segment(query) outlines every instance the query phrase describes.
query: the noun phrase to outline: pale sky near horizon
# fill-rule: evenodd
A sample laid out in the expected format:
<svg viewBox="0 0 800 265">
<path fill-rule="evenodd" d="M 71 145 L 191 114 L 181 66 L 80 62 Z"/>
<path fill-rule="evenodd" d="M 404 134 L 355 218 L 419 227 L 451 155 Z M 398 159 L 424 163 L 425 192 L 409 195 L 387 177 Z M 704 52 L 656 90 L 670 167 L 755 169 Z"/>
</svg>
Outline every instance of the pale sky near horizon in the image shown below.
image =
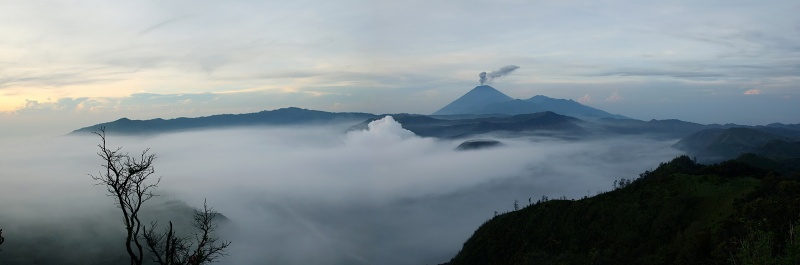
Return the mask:
<svg viewBox="0 0 800 265">
<path fill-rule="evenodd" d="M 703 123 L 769 124 L 773 122 L 800 123 L 800 21 L 800 1 L 352 1 L 0 1 L 0 131 L 0 136 L 60 135 L 77 128 L 125 117 L 136 119 L 191 117 L 227 113 L 246 113 L 292 106 L 329 111 L 353 111 L 377 113 L 432 113 L 478 85 L 478 73 L 510 65 L 521 66 L 518 70 L 489 84 L 512 97 L 525 99 L 535 95 L 572 99 L 603 110 L 643 120 L 672 118 Z"/>
</svg>

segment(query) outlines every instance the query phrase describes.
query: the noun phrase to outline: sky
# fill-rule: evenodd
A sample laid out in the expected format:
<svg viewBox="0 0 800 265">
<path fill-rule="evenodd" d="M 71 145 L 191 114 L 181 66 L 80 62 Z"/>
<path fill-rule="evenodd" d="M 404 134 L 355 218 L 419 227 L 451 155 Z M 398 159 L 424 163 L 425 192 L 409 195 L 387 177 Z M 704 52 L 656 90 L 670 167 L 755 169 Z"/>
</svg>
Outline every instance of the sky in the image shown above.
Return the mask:
<svg viewBox="0 0 800 265">
<path fill-rule="evenodd" d="M 800 123 L 800 21 L 800 2 L 794 1 L 465 1 L 199 1 L 18 1 L 0 0 L 0 137 L 60 135 L 81 127 L 125 117 L 137 119 L 192 117 L 226 113 L 246 113 L 292 106 L 329 111 L 351 111 L 377 113 L 432 113 L 479 84 L 478 73 L 516 64 L 520 69 L 489 84 L 512 97 L 525 99 L 537 95 L 571 99 L 609 112 L 643 120 L 672 118 L 703 123 L 769 124 L 773 122 Z"/>
</svg>

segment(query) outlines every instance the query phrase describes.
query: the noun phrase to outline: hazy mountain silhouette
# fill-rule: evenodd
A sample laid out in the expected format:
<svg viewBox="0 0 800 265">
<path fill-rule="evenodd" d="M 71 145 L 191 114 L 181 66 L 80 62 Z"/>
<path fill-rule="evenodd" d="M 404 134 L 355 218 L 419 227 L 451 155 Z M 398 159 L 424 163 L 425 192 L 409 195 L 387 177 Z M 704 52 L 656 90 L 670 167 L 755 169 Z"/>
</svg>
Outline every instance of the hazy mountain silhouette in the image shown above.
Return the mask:
<svg viewBox="0 0 800 265">
<path fill-rule="evenodd" d="M 510 101 L 514 99 L 510 97 L 490 86 L 486 85 L 482 85 L 474 88 L 462 96 L 434 113 L 432 115 L 445 115 L 468 114 L 485 114 L 485 112 L 478 112 L 480 109 L 489 104 Z"/>
<path fill-rule="evenodd" d="M 582 119 L 597 119 L 604 118 L 629 119 L 625 116 L 613 114 L 594 108 L 586 106 L 572 100 L 562 99 L 556 99 L 540 95 L 535 96 L 525 100 L 517 99 L 513 99 L 494 88 L 486 85 L 482 85 L 474 88 L 470 91 L 433 114 L 434 115 L 456 115 L 473 114 L 477 115 L 486 114 L 500 114 L 513 115 L 535 113 L 549 111 L 563 115 L 570 116 Z"/>
<path fill-rule="evenodd" d="M 554 137 L 564 139 L 578 139 L 627 135 L 636 135 L 667 140 L 672 139 L 680 139 L 707 129 L 748 128 L 775 136 L 762 139 L 758 137 L 743 137 L 740 142 L 748 148 L 741 147 L 711 148 L 715 150 L 728 150 L 719 155 L 702 150 L 715 140 L 713 130 L 686 140 L 675 146 L 706 161 L 707 157 L 720 156 L 716 159 L 733 158 L 745 152 L 755 152 L 752 146 L 760 147 L 770 140 L 778 140 L 790 143 L 800 138 L 800 124 L 772 124 L 764 126 L 745 126 L 733 124 L 720 125 L 716 124 L 707 125 L 677 120 L 656 120 L 644 121 L 632 119 L 605 118 L 595 119 L 582 119 L 549 111 L 513 115 L 503 114 L 466 114 L 429 116 L 414 114 L 390 114 L 405 128 L 422 137 L 453 138 L 463 138 L 484 134 L 497 134 L 509 136 L 519 136 L 530 135 Z M 100 127 L 105 127 L 107 132 L 122 134 L 150 134 L 180 131 L 248 126 L 320 125 L 342 123 L 356 124 L 350 129 L 366 129 L 368 123 L 384 116 L 366 113 L 338 113 L 304 109 L 293 107 L 255 113 L 241 114 L 225 114 L 193 118 L 134 120 L 124 118 L 75 130 L 70 134 L 77 134 L 98 131 Z M 506 102 L 506 106 L 514 104 L 539 104 L 564 111 L 584 108 L 584 115 L 593 115 L 589 108 L 570 100 L 553 99 L 542 96 L 536 96 L 528 100 L 513 100 Z M 505 96 L 488 86 L 480 86 L 473 95 L 488 94 Z M 765 147 L 760 154 L 768 154 L 768 150 L 778 151 L 780 145 L 775 144 L 769 148 Z M 743 144 L 745 140 L 758 142 Z M 473 101 L 471 96 L 464 101 Z M 785 150 L 780 152 L 791 153 Z"/>
<path fill-rule="evenodd" d="M 567 139 L 573 139 L 595 137 L 604 137 L 626 135 L 636 135 L 668 140 L 682 138 L 699 131 L 706 129 L 741 125 L 706 125 L 676 120 L 657 120 L 645 121 L 629 119 L 612 119 L 584 120 L 552 112 L 546 111 L 537 113 L 513 115 L 460 115 L 458 119 L 451 115 L 437 116 L 431 116 L 407 114 L 395 114 L 391 115 L 405 128 L 420 136 L 426 137 L 449 138 L 461 138 L 490 133 L 505 134 L 511 136 L 528 135 L 549 136 Z M 351 129 L 365 129 L 367 123 L 380 117 L 376 117 L 355 126 Z"/>
<path fill-rule="evenodd" d="M 565 115 L 581 118 L 592 118 L 596 119 L 603 118 L 630 119 L 630 118 L 620 115 L 609 113 L 605 111 L 584 105 L 570 99 L 556 99 L 541 95 L 538 95 L 526 100 L 539 105 L 550 111 L 551 111 Z"/>
<path fill-rule="evenodd" d="M 401 124 L 403 128 L 413 132 L 418 136 L 444 138 L 460 138 L 489 133 L 512 135 L 535 135 L 568 138 L 585 135 L 589 133 L 580 125 L 583 121 L 575 118 L 557 114 L 552 112 L 542 112 L 538 113 L 526 114 L 509 116 L 468 119 L 454 119 L 450 120 L 433 118 L 425 115 L 401 114 L 393 114 L 392 117 Z M 382 117 L 372 118 L 352 127 L 351 130 L 361 130 L 367 128 L 367 124 Z"/>
<path fill-rule="evenodd" d="M 682 139 L 673 146 L 690 154 L 705 162 L 716 162 L 733 158 L 746 153 L 755 153 L 764 156 L 776 158 L 783 158 L 800 157 L 800 149 L 796 148 L 800 146 L 799 139 L 776 134 L 766 131 L 771 129 L 763 126 L 749 128 L 743 127 L 738 127 L 723 129 L 716 128 L 703 130 L 688 136 Z M 785 129 L 787 131 L 781 130 L 784 134 L 789 135 L 799 132 L 792 129 Z"/>
<path fill-rule="evenodd" d="M 706 125 L 678 120 L 674 119 L 645 121 L 632 119 L 621 119 L 605 118 L 594 121 L 595 127 L 591 129 L 600 133 L 611 135 L 649 135 L 653 137 L 665 139 L 678 139 L 702 130 L 712 128 L 726 128 L 739 125 Z"/>
<path fill-rule="evenodd" d="M 134 120 L 124 118 L 111 122 L 103 123 L 86 127 L 74 131 L 70 134 L 84 133 L 98 131 L 100 127 L 105 127 L 106 132 L 120 134 L 142 134 L 201 129 L 246 126 L 277 125 L 309 125 L 330 124 L 342 122 L 358 122 L 377 116 L 369 113 L 337 113 L 289 107 L 270 111 L 262 111 L 257 113 L 239 114 L 224 114 L 193 118 Z"/>
</svg>

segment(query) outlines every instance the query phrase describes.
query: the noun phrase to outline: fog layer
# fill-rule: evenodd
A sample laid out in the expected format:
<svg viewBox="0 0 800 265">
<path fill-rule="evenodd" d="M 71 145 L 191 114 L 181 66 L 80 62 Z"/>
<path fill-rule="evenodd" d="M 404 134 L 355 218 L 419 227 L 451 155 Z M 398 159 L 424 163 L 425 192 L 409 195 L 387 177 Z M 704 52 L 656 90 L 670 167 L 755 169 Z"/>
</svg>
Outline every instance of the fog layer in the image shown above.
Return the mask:
<svg viewBox="0 0 800 265">
<path fill-rule="evenodd" d="M 502 147 L 470 151 L 454 151 L 459 142 L 417 137 L 389 117 L 370 124 L 368 130 L 345 132 L 347 126 L 262 128 L 176 133 L 143 138 L 108 135 L 109 146 L 120 146 L 134 155 L 147 147 L 157 154 L 156 175 L 163 177 L 158 189 L 164 198 L 181 199 L 198 208 L 206 198 L 210 205 L 232 220 L 220 233 L 234 242 L 221 264 L 435 264 L 449 260 L 478 226 L 498 212 L 511 211 L 516 199 L 522 207 L 544 196 L 578 198 L 610 189 L 614 179 L 631 178 L 680 154 L 668 147 L 675 142 L 631 138 L 568 142 L 536 138 L 499 139 L 505 143 Z M 96 155 L 98 137 L 80 136 L 1 144 L 0 155 L 0 224 L 9 245 L 33 220 L 42 225 L 53 225 L 55 219 L 70 223 L 103 223 L 71 234 L 75 238 L 93 239 L 107 232 L 122 228 L 103 187 L 95 186 L 87 174 L 98 172 L 101 162 Z"/>
</svg>

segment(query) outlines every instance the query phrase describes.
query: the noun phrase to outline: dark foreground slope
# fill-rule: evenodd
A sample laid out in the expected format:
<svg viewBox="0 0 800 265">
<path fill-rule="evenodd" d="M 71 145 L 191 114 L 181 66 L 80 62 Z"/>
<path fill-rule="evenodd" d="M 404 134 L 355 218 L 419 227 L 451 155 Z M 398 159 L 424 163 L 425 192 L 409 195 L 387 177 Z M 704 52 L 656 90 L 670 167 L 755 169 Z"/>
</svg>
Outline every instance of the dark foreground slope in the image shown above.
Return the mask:
<svg viewBox="0 0 800 265">
<path fill-rule="evenodd" d="M 626 182 L 612 191 L 576 201 L 568 200 L 553 200 L 535 204 L 520 210 L 497 216 L 483 224 L 464 245 L 462 250 L 447 264 L 457 265 L 464 264 L 800 264 L 800 246 L 797 236 L 800 230 L 791 231 L 789 227 L 800 227 L 800 184 L 796 172 L 786 176 L 739 161 L 731 161 L 709 166 L 698 164 L 684 155 L 661 166 L 653 172 L 647 172 L 631 183 Z"/>
</svg>

